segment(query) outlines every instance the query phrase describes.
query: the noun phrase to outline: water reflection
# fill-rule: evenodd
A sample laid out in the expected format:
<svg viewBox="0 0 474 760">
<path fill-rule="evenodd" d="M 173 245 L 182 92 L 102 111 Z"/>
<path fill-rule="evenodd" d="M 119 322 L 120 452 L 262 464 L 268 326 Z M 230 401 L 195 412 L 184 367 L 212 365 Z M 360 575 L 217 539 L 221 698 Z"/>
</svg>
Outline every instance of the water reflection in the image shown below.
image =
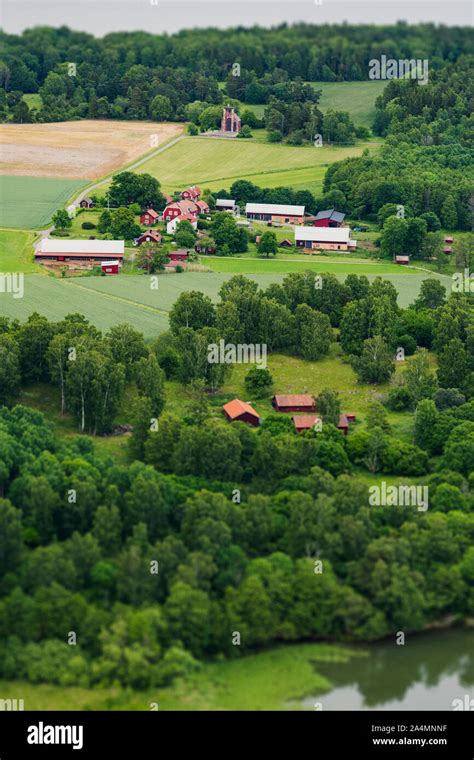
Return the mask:
<svg viewBox="0 0 474 760">
<path fill-rule="evenodd" d="M 357 653 L 368 652 L 368 656 L 355 656 L 345 664 L 316 662 L 315 669 L 328 678 L 334 687 L 329 693 L 304 697 L 303 706 L 313 708 L 315 702 L 320 702 L 325 710 L 398 710 L 452 710 L 452 700 L 474 695 L 474 631 L 458 630 L 414 636 L 407 635 L 405 646 L 397 646 L 395 641 L 360 647 L 351 647 Z"/>
</svg>

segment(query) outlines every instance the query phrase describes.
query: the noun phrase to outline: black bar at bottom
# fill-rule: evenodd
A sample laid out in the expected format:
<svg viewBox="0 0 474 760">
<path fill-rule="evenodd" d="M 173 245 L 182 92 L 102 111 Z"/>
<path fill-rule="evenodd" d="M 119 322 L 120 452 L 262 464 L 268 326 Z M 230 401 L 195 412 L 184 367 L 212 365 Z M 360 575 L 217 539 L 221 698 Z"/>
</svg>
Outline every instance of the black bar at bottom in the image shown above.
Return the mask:
<svg viewBox="0 0 474 760">
<path fill-rule="evenodd" d="M 176 712 L 158 710 L 147 712 L 98 712 L 58 711 L 0 712 L 0 760 L 19 760 L 25 758 L 131 758 L 137 760 L 142 757 L 181 756 L 183 752 L 195 753 L 199 750 L 225 757 L 240 755 L 243 760 L 250 753 L 261 752 L 263 758 L 274 752 L 281 756 L 284 745 L 292 745 L 291 758 L 301 753 L 321 756 L 321 751 L 347 752 L 349 758 L 356 754 L 363 757 L 452 758 L 456 760 L 474 760 L 474 712 L 408 712 L 404 711 L 352 712 L 321 711 L 307 712 Z"/>
</svg>

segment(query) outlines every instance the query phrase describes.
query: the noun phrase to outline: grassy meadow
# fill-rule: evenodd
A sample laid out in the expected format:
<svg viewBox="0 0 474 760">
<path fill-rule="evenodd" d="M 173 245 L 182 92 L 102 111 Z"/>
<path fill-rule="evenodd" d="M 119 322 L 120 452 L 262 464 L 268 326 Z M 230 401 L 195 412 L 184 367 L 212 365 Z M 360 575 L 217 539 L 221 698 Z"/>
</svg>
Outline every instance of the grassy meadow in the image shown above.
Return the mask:
<svg viewBox="0 0 474 760">
<path fill-rule="evenodd" d="M 375 100 L 383 91 L 387 83 L 382 80 L 369 80 L 365 81 L 333 82 L 319 82 L 311 83 L 315 90 L 321 90 L 321 96 L 318 106 L 323 113 L 329 109 L 348 112 L 355 124 L 371 128 L 375 112 Z"/>
<path fill-rule="evenodd" d="M 35 263 L 33 255 L 33 244 L 35 236 L 33 232 L 25 231 L 0 230 L 0 272 L 4 273 L 13 272 L 22 272 L 26 274 L 36 272 L 41 272 L 40 266 Z"/>
<path fill-rule="evenodd" d="M 375 149 L 379 143 L 372 141 L 360 143 L 354 146 L 308 147 L 296 147 L 280 144 L 270 144 L 251 139 L 247 140 L 229 140 L 201 137 L 191 137 L 181 141 L 138 167 L 140 173 L 149 173 L 158 178 L 165 192 L 171 192 L 190 184 L 199 184 L 202 188 L 228 189 L 235 180 L 243 178 L 265 187 L 289 186 L 299 189 L 308 189 L 318 194 L 322 192 L 322 184 L 327 167 L 334 162 L 352 156 L 360 155 L 365 148 Z"/>
<path fill-rule="evenodd" d="M 332 687 L 328 680 L 317 672 L 318 663 L 345 663 L 353 656 L 364 656 L 364 651 L 323 643 L 309 643 L 281 647 L 229 660 L 204 664 L 199 671 L 183 680 L 177 680 L 173 686 L 141 692 L 120 688 L 87 689 L 55 686 L 45 684 L 35 685 L 20 681 L 0 682 L 0 692 L 3 699 L 23 697 L 26 710 L 150 710 L 152 704 L 158 704 L 158 711 L 177 710 L 286 710 L 304 709 L 300 702 L 306 696 L 323 694 Z"/>
</svg>

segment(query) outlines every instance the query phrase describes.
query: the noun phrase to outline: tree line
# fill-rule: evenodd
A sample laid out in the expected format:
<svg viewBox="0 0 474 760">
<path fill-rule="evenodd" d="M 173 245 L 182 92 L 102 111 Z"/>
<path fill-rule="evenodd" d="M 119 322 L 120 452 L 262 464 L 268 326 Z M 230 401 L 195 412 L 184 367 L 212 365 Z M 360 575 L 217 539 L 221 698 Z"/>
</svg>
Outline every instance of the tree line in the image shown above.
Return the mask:
<svg viewBox="0 0 474 760">
<path fill-rule="evenodd" d="M 429 59 L 431 72 L 469 52 L 469 29 L 422 24 L 414 26 L 400 23 L 391 26 L 353 25 L 282 25 L 273 29 L 252 28 L 188 30 L 172 35 L 155 35 L 143 32 L 113 33 L 99 39 L 85 33 L 72 31 L 66 27 L 56 29 L 45 27 L 27 30 L 20 35 L 1 34 L 4 61 L 0 69 L 1 105 L 3 117 L 12 116 L 15 121 L 27 121 L 34 117 L 41 121 L 54 121 L 74 118 L 165 119 L 186 120 L 185 107 L 194 101 L 204 102 L 209 106 L 220 104 L 223 96 L 217 83 L 225 81 L 227 95 L 253 103 L 269 103 L 271 98 L 295 103 L 295 91 L 300 102 L 311 102 L 310 89 L 304 91 L 304 82 L 368 80 L 369 61 L 383 54 L 396 59 L 415 59 L 421 49 Z M 39 93 L 43 102 L 36 115 L 32 115 L 22 97 L 24 93 Z M 299 79 L 300 85 L 290 84 Z"/>
</svg>

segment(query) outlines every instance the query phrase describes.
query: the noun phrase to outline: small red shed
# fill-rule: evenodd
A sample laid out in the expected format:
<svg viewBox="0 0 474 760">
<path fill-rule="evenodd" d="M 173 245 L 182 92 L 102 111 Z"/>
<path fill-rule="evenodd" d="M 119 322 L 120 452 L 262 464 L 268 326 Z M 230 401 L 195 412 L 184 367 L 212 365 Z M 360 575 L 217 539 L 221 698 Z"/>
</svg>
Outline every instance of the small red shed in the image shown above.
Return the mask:
<svg viewBox="0 0 474 760">
<path fill-rule="evenodd" d="M 409 265 L 410 261 L 410 257 L 407 255 L 397 255 L 395 258 L 395 262 L 400 265 Z"/>
<path fill-rule="evenodd" d="M 347 435 L 349 428 L 349 424 L 347 416 L 345 414 L 341 414 L 339 418 L 338 426 L 338 429 L 342 431 L 344 435 Z"/>
<path fill-rule="evenodd" d="M 317 424 L 321 422 L 321 418 L 316 415 L 300 415 L 296 416 L 293 416 L 292 419 L 295 429 L 297 433 L 304 432 L 302 431 L 313 429 Z"/>
<path fill-rule="evenodd" d="M 119 275 L 119 260 L 111 261 L 107 261 L 101 262 L 101 271 L 107 275 Z"/>
</svg>

